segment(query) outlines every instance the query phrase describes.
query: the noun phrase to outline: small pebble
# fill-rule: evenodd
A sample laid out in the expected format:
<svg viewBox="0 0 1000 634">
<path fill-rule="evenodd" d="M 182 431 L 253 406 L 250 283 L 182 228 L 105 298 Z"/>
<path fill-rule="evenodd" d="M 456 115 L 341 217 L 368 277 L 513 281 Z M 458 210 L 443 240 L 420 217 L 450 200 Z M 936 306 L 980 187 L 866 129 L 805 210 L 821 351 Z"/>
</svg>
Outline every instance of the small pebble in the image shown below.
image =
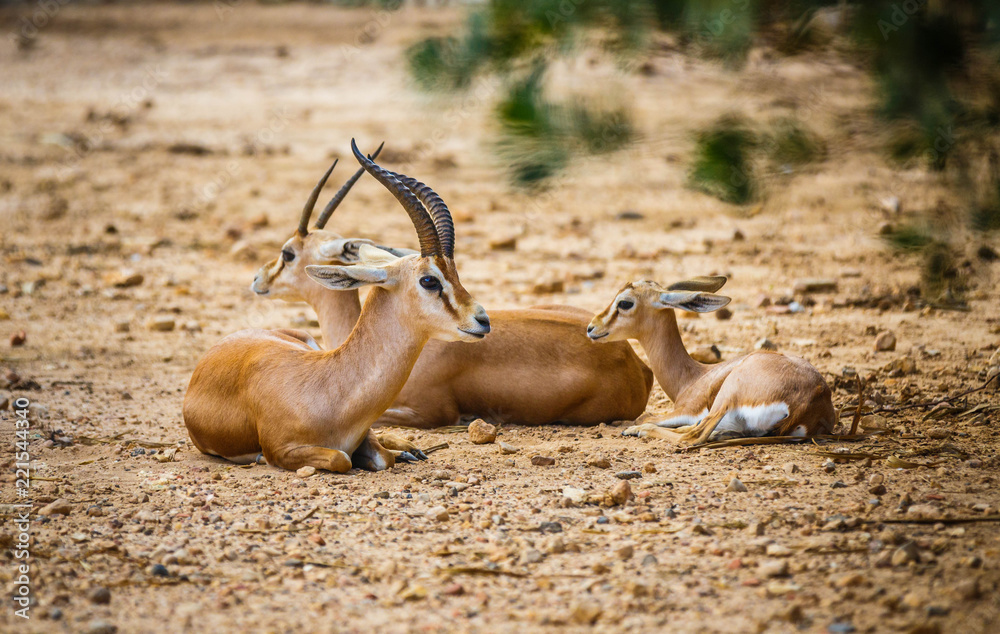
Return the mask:
<svg viewBox="0 0 1000 634">
<path fill-rule="evenodd" d="M 747 492 L 748 490 L 746 486 L 738 479 L 734 477 L 731 479 L 726 488 L 726 491 L 731 492 Z"/>
<path fill-rule="evenodd" d="M 881 331 L 876 337 L 874 344 L 874 350 L 877 352 L 881 352 L 894 351 L 896 348 L 896 336 L 890 331 Z"/>
<path fill-rule="evenodd" d="M 624 480 L 628 480 L 637 479 L 642 477 L 642 473 L 639 471 L 622 471 L 616 473 L 615 476 L 619 479 Z"/>
<path fill-rule="evenodd" d="M 92 588 L 88 593 L 87 597 L 90 602 L 99 605 L 106 605 L 110 603 L 111 599 L 111 593 L 109 589 L 102 586 Z"/>
<path fill-rule="evenodd" d="M 611 463 L 606 457 L 602 456 L 598 456 L 588 460 L 587 465 L 590 466 L 602 469 L 607 469 L 611 467 Z"/>
<path fill-rule="evenodd" d="M 498 445 L 500 454 L 505 455 L 514 454 L 519 452 L 520 448 L 505 442 L 499 442 Z"/>
<path fill-rule="evenodd" d="M 296 475 L 301 478 L 307 478 L 312 476 L 316 474 L 317 470 L 315 467 L 307 465 L 300 468 L 296 471 Z"/>
<path fill-rule="evenodd" d="M 550 466 L 555 464 L 555 458 L 548 456 L 536 455 L 531 458 L 532 465 L 539 466 Z"/>
</svg>

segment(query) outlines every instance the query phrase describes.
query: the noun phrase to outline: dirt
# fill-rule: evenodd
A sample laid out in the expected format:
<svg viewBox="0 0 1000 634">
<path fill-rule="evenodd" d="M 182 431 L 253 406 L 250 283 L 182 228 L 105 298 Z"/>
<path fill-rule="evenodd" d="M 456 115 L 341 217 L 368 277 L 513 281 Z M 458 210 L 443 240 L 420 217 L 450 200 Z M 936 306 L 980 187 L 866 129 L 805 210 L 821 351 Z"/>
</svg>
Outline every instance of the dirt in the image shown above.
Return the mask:
<svg viewBox="0 0 1000 634">
<path fill-rule="evenodd" d="M 497 444 L 473 445 L 462 430 L 404 431 L 422 448 L 448 443 L 423 462 L 378 473 L 318 474 L 306 478 L 265 466 L 239 467 L 199 454 L 187 438 L 180 412 L 185 387 L 198 358 L 220 337 L 245 327 L 305 327 L 319 338 L 309 307 L 255 299 L 248 288 L 256 268 L 291 234 L 308 191 L 333 157 L 348 158 L 351 137 L 368 146 L 387 140 L 386 165 L 425 180 L 448 201 L 457 219 L 457 262 L 466 286 L 487 308 L 563 302 L 599 311 L 624 282 L 642 277 L 667 282 L 699 274 L 728 273 L 733 317 L 682 320 L 688 348 L 715 344 L 726 359 L 750 350 L 761 337 L 814 363 L 835 389 L 835 405 L 847 411 L 857 403 L 852 371 L 868 380 L 867 405 L 890 407 L 938 400 L 982 384 L 1000 342 L 998 267 L 974 256 L 982 238 L 958 237 L 968 250 L 969 311 L 934 309 L 906 293 L 920 281 L 917 260 L 885 249 L 877 228 L 923 209 L 955 202 L 923 169 L 893 170 L 883 158 L 880 129 L 868 115 L 875 90 L 861 69 L 832 53 L 790 58 L 756 54 L 740 74 L 661 45 L 644 74 L 622 77 L 602 63 L 568 63 L 563 83 L 620 86 L 631 93 L 642 139 L 629 150 L 578 162 L 541 198 L 511 193 L 491 150 L 490 104 L 500 88 L 491 80 L 452 100 L 413 91 L 401 56 L 406 45 L 461 21 L 460 10 L 408 9 L 389 15 L 314 6 L 221 3 L 60 8 L 27 50 L 0 48 L 2 272 L 0 362 L 8 374 L 0 400 L 31 399 L 31 620 L 19 619 L 9 597 L 0 613 L 2 630 L 36 632 L 231 630 L 282 631 L 514 631 L 593 627 L 609 631 L 995 631 L 1000 620 L 998 511 L 997 392 L 989 388 L 933 410 L 919 407 L 865 417 L 862 441 L 746 446 L 687 452 L 661 442 L 620 437 L 621 426 L 502 428 L 497 439 L 520 450 L 502 455 Z M 761 121 L 794 113 L 827 139 L 830 155 L 816 166 L 766 175 L 763 203 L 739 210 L 683 187 L 695 129 L 732 110 Z M 407 218 L 377 183 L 365 178 L 329 225 L 340 233 L 412 248 L 416 241 Z M 3 583 L 15 593 L 15 412 L 2 412 Z M 803 294 L 791 290 L 801 278 L 832 278 L 836 290 Z M 811 304 L 797 314 L 760 305 L 760 297 Z M 627 470 L 633 498 L 617 506 L 611 493 Z M 657 386 L 648 412 L 664 414 L 671 404 Z M 876 336 L 892 330 L 896 349 L 874 352 Z M 4 33 L 20 28 L 15 9 L 2 10 Z M 61 499 L 69 515 L 37 512 Z M 534 466 L 537 455 L 554 457 L 554 466 Z M 517 237 L 513 251 L 489 246 Z"/>
</svg>

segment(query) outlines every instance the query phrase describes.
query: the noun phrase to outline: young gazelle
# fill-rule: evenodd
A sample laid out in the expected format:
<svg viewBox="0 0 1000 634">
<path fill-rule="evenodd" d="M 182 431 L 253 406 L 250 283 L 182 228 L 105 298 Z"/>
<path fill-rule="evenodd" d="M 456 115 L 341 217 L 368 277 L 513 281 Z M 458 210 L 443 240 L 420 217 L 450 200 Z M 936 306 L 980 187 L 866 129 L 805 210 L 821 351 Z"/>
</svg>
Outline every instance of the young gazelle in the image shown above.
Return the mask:
<svg viewBox="0 0 1000 634">
<path fill-rule="evenodd" d="M 452 256 L 453 229 L 447 207 L 441 202 L 429 210 L 395 176 L 363 156 L 352 141 L 353 152 L 363 167 L 394 195 L 408 213 L 418 233 L 421 254 L 402 257 L 363 244 L 359 250 L 360 264 L 345 266 L 310 266 L 305 272 L 318 283 L 337 292 L 372 286 L 356 325 L 347 340 L 335 350 L 317 351 L 296 337 L 274 331 L 248 330 L 230 335 L 211 348 L 195 369 L 184 400 L 183 416 L 193 442 L 202 452 L 240 462 L 254 460 L 260 451 L 269 464 L 292 470 L 308 466 L 344 473 L 352 467 L 352 453 L 356 461 L 376 471 L 393 465 L 395 456 L 380 445 L 370 429 L 404 385 L 425 343 L 432 337 L 456 341 L 478 341 L 490 332 L 489 317 L 461 285 Z M 311 197 L 311 207 L 327 177 L 323 178 Z"/>
<path fill-rule="evenodd" d="M 700 444 L 710 439 L 745 436 L 783 435 L 802 436 L 829 433 L 835 425 L 836 417 L 829 388 L 819 372 L 803 359 L 772 352 L 759 351 L 718 365 L 704 365 L 692 360 L 683 346 L 673 308 L 700 313 L 714 311 L 729 303 L 730 298 L 712 294 L 725 284 L 726 277 L 698 277 L 664 288 L 654 282 L 643 281 L 627 284 L 605 310 L 594 317 L 586 331 L 593 341 L 615 341 L 636 338 L 646 351 L 657 380 L 676 407 L 665 420 L 629 427 L 622 434 Z"/>
<path fill-rule="evenodd" d="M 376 423 L 428 428 L 456 424 L 462 416 L 476 416 L 530 425 L 558 422 L 584 425 L 635 418 L 645 409 L 652 383 L 652 374 L 627 342 L 595 347 L 583 333 L 591 313 L 571 306 L 512 310 L 490 310 L 493 334 L 477 345 L 428 341 L 408 381 L 392 406 Z M 371 242 L 321 230 L 355 179 L 349 180 L 329 203 L 312 231 L 306 231 L 308 217 L 301 218 L 299 229 L 283 246 L 280 257 L 262 266 L 252 284 L 253 291 L 268 298 L 307 302 L 316 310 L 327 348 L 336 345 L 353 327 L 361 308 L 357 292 L 328 293 L 311 281 L 306 271 L 314 264 L 345 264 L 356 261 L 359 244 Z M 399 180 L 430 208 L 439 199 L 420 182 L 398 175 Z"/>
</svg>

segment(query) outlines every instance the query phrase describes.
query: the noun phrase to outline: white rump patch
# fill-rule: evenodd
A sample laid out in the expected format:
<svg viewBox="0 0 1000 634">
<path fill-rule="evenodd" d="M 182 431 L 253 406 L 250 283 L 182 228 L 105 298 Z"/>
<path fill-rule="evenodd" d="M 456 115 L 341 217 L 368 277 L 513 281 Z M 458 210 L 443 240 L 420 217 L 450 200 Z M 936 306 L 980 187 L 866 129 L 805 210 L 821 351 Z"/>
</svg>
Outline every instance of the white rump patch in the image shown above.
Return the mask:
<svg viewBox="0 0 1000 634">
<path fill-rule="evenodd" d="M 780 402 L 771 404 L 748 407 L 740 407 L 727 412 L 714 431 L 712 436 L 719 434 L 727 434 L 750 437 L 764 436 L 771 432 L 778 423 L 789 416 L 789 409 L 786 403 Z"/>
<path fill-rule="evenodd" d="M 677 428 L 687 426 L 692 426 L 697 424 L 708 415 L 709 411 L 706 407 L 699 416 L 684 415 L 666 419 L 655 424 L 659 427 L 670 428 Z"/>
</svg>

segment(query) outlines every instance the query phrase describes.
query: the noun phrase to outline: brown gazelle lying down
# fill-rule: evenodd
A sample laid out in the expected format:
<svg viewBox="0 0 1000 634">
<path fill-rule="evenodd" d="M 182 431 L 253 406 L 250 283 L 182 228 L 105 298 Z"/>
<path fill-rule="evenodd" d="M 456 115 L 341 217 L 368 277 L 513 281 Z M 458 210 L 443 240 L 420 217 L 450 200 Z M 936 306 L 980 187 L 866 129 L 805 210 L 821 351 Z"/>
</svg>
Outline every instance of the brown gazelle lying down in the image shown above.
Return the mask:
<svg viewBox="0 0 1000 634">
<path fill-rule="evenodd" d="M 456 424 L 463 415 L 530 425 L 558 422 L 587 425 L 616 420 L 633 420 L 644 411 L 652 384 L 652 374 L 626 341 L 607 346 L 594 346 L 584 333 L 591 313 L 574 307 L 550 307 L 513 310 L 490 310 L 493 333 L 484 341 L 475 345 L 429 341 L 402 391 L 377 424 L 428 428 Z M 260 267 L 251 290 L 268 298 L 307 302 L 316 310 L 326 347 L 335 347 L 352 329 L 361 310 L 357 292 L 328 293 L 314 283 L 306 272 L 312 264 L 348 264 L 357 260 L 359 245 L 372 243 L 323 230 L 329 218 L 356 179 L 357 174 L 344 185 L 325 208 L 312 231 L 305 231 L 307 216 L 300 220 L 300 228 L 283 246 L 280 257 Z M 429 207 L 438 198 L 421 183 L 401 176 L 400 180 Z"/>
<path fill-rule="evenodd" d="M 725 284 L 726 277 L 698 277 L 663 288 L 655 282 L 642 281 L 627 284 L 604 311 L 594 317 L 586 331 L 592 340 L 604 342 L 637 339 L 646 351 L 657 380 L 676 407 L 663 421 L 632 426 L 623 435 L 660 438 L 697 444 L 730 437 L 777 435 L 803 436 L 830 433 L 837 419 L 829 387 L 816 369 L 803 359 L 772 352 L 759 351 L 718 365 L 703 365 L 693 360 L 684 349 L 673 308 L 700 313 L 714 311 L 729 303 L 730 298 L 712 294 Z"/>
<path fill-rule="evenodd" d="M 292 470 L 305 466 L 345 473 L 355 460 L 374 470 L 394 465 L 394 455 L 379 444 L 370 426 L 389 407 L 406 381 L 425 343 L 432 337 L 449 340 L 478 341 L 491 331 L 487 314 L 461 285 L 452 256 L 453 227 L 448 209 L 440 199 L 429 210 L 395 176 L 362 155 L 352 141 L 355 158 L 403 204 L 418 233 L 421 254 L 402 257 L 363 244 L 358 264 L 347 266 L 309 266 L 305 273 L 333 294 L 367 285 L 372 286 L 356 325 L 347 340 L 335 350 L 318 351 L 294 337 L 274 331 L 248 330 L 229 335 L 212 348 L 197 365 L 185 396 L 183 414 L 191 438 L 200 451 L 239 462 L 254 460 L 260 451 L 269 464 Z M 312 207 L 326 176 L 314 191 L 308 207 Z"/>
</svg>

